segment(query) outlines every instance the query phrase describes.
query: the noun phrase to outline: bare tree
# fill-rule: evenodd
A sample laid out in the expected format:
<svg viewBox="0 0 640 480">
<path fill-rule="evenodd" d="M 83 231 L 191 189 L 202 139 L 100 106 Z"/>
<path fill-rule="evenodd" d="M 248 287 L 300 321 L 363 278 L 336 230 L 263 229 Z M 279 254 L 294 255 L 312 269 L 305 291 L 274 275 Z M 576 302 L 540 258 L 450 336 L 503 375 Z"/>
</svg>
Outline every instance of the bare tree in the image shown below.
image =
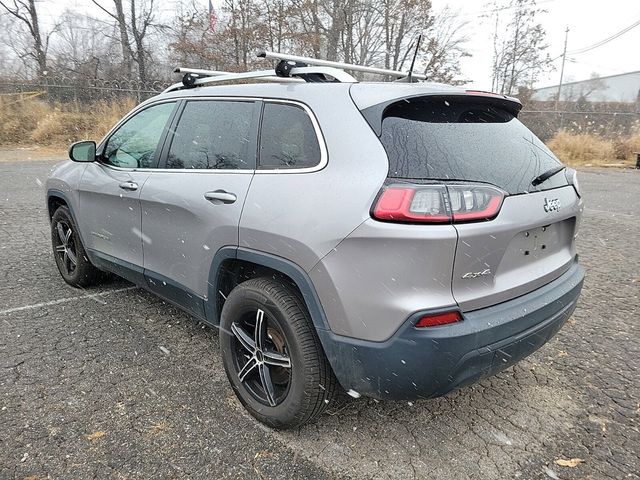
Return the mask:
<svg viewBox="0 0 640 480">
<path fill-rule="evenodd" d="M 460 59 L 471 56 L 466 49 L 467 37 L 464 32 L 468 22 L 460 20 L 459 14 L 446 6 L 438 15 L 434 16 L 434 20 L 425 33 L 426 40 L 423 47 L 426 64 L 423 71 L 430 80 L 444 83 L 461 84 L 465 81 L 460 79 Z"/>
<path fill-rule="evenodd" d="M 89 16 L 80 16 L 68 9 L 60 18 L 59 23 L 60 27 L 50 49 L 50 61 L 56 74 L 64 75 L 67 82 L 72 81 L 79 85 L 93 85 L 100 79 L 112 76 L 123 77 L 120 62 L 113 62 L 112 59 L 118 56 L 119 43 L 114 38 L 114 27 Z"/>
<path fill-rule="evenodd" d="M 43 36 L 39 26 L 36 8 L 38 0 L 0 0 L 1 9 L 18 24 L 24 24 L 24 35 L 17 36 L 0 33 L 0 40 L 7 44 L 14 40 L 13 51 L 30 52 L 29 65 L 37 67 L 38 77 L 51 68 L 79 86 L 92 86 L 98 82 L 127 80 L 131 88 L 149 88 L 151 79 L 167 78 L 170 66 L 160 64 L 162 59 L 184 65 L 221 70 L 243 70 L 264 67 L 268 64 L 254 55 L 262 48 L 353 63 L 403 69 L 408 67 L 413 51 L 409 48 L 418 34 L 422 33 L 424 39 L 416 61 L 415 71 L 425 71 L 432 79 L 454 82 L 459 74 L 460 59 L 465 56 L 463 26 L 450 11 L 434 13 L 430 0 L 223 0 L 215 30 L 210 27 L 209 13 L 201 0 L 177 0 L 174 4 L 176 9 L 173 21 L 164 25 L 155 20 L 154 0 L 91 0 L 105 15 L 89 17 L 69 9 L 59 20 L 57 33 L 49 51 L 49 35 Z"/>
<path fill-rule="evenodd" d="M 30 40 L 30 45 L 25 52 L 18 52 L 19 56 L 30 58 L 36 62 L 37 66 L 37 75 L 40 79 L 48 73 L 47 59 L 47 54 L 51 35 L 55 32 L 57 25 L 50 31 L 43 35 L 41 29 L 35 0 L 13 0 L 10 2 L 7 0 L 0 0 L 0 5 L 7 15 L 24 25 L 27 29 Z"/>
<path fill-rule="evenodd" d="M 127 0 L 129 9 L 128 16 L 122 0 L 110 0 L 113 4 L 113 11 L 97 0 L 91 0 L 94 4 L 115 21 L 119 31 L 124 73 L 127 77 L 131 75 L 132 62 L 137 64 L 138 74 L 138 79 L 142 85 L 146 85 L 148 81 L 147 62 L 150 55 L 146 42 L 149 29 L 153 24 L 154 20 L 153 8 L 155 0 Z"/>
<path fill-rule="evenodd" d="M 512 95 L 520 86 L 531 86 L 541 73 L 551 68 L 551 59 L 546 51 L 549 46 L 545 43 L 546 32 L 538 20 L 539 15 L 545 11 L 537 7 L 536 0 L 510 0 L 507 7 L 494 3 L 496 19 L 494 39 L 493 83 L 492 88 L 500 93 Z M 499 17 L 507 10 L 512 12 L 505 26 Z"/>
</svg>

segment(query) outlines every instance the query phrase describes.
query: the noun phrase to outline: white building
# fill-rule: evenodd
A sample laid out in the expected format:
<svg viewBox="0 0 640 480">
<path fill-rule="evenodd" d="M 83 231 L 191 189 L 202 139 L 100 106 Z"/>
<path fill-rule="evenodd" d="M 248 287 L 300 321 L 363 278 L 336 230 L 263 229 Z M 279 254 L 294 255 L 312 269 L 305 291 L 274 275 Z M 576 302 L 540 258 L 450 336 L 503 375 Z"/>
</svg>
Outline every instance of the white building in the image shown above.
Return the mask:
<svg viewBox="0 0 640 480">
<path fill-rule="evenodd" d="M 582 95 L 587 101 L 594 102 L 609 102 L 632 103 L 640 102 L 640 71 L 621 74 L 594 78 L 586 80 L 573 82 L 567 82 L 562 85 L 561 96 L 561 101 L 577 101 Z M 533 94 L 532 99 L 540 101 L 555 101 L 558 93 L 558 85 L 536 89 Z"/>
</svg>

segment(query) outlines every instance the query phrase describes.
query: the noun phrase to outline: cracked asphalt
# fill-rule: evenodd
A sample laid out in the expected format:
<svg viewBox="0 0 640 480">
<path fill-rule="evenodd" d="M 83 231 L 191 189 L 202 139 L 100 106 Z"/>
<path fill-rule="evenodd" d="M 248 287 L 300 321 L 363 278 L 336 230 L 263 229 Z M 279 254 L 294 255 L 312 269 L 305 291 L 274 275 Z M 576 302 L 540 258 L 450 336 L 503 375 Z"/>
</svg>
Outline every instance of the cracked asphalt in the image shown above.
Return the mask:
<svg viewBox="0 0 640 480">
<path fill-rule="evenodd" d="M 435 400 L 411 402 L 380 402 L 364 399 L 346 401 L 333 408 L 316 423 L 291 432 L 276 432 L 258 424 L 241 409 L 228 384 L 219 357 L 218 335 L 175 308 L 121 280 L 82 292 L 64 284 L 52 259 L 42 186 L 52 162 L 2 162 L 0 170 L 0 479 L 171 478 L 282 478 L 603 479 L 640 479 L 640 324 L 640 171 L 589 170 L 579 173 L 587 204 L 578 244 L 587 277 L 581 301 L 571 320 L 550 343 L 524 361 L 494 377 Z M 556 459 L 582 459 L 575 467 L 559 466 Z"/>
</svg>

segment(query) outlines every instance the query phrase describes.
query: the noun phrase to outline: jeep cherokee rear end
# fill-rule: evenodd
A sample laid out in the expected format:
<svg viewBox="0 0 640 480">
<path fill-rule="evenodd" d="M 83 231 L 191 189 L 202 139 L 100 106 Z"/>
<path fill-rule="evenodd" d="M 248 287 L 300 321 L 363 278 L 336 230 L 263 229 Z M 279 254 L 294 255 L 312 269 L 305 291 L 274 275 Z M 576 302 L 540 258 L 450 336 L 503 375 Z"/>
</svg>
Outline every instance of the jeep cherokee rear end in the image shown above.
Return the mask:
<svg viewBox="0 0 640 480">
<path fill-rule="evenodd" d="M 220 329 L 220 348 L 226 373 L 241 402 L 259 420 L 279 428 L 296 426 L 317 417 L 334 397 L 337 380 L 348 393 L 379 398 L 433 397 L 513 364 L 545 343 L 564 323 L 575 307 L 584 278 L 573 244 L 583 207 L 574 172 L 564 171 L 555 157 L 515 118 L 521 105 L 512 99 L 433 84 L 373 83 L 362 84 L 349 82 L 236 85 L 170 90 L 133 110 L 99 145 L 85 141 L 72 147 L 70 157 L 78 163 L 59 167 L 47 184 L 53 248 L 63 279 L 74 286 L 86 286 L 99 277 L 96 266 L 128 278 Z M 106 151 L 122 152 L 126 164 L 112 163 Z"/>
<path fill-rule="evenodd" d="M 574 310 L 582 285 L 583 269 L 578 265 L 574 242 L 583 206 L 573 171 L 565 171 L 550 151 L 516 117 L 521 105 L 515 100 L 501 96 L 434 86 L 354 84 L 349 93 L 372 130 L 360 142 L 380 142 L 389 165 L 370 204 L 370 216 L 309 272 L 331 328 L 318 333 L 335 372 L 344 389 L 379 398 L 408 398 L 436 396 L 507 367 L 542 346 L 559 329 Z"/>
</svg>

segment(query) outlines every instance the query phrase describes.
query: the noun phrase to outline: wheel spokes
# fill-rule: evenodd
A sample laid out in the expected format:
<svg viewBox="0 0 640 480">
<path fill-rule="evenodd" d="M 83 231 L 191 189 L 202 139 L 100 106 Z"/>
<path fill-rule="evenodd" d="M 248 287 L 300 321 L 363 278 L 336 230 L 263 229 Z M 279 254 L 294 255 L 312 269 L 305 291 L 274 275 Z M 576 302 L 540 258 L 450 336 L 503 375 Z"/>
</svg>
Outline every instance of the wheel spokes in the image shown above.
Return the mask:
<svg viewBox="0 0 640 480">
<path fill-rule="evenodd" d="M 77 266 L 77 257 L 75 253 L 69 248 L 66 249 L 66 254 L 71 265 L 75 266 L 73 267 Z"/>
<path fill-rule="evenodd" d="M 69 273 L 71 272 L 71 268 L 69 264 L 69 262 L 68 251 L 65 249 L 62 261 L 63 261 L 64 268 L 68 271 L 66 272 Z"/>
<path fill-rule="evenodd" d="M 236 363 L 238 370 L 238 378 L 261 402 L 273 407 L 277 405 L 276 385 L 273 380 L 271 368 L 292 368 L 292 362 L 286 351 L 284 339 L 274 344 L 278 350 L 274 349 L 272 344 L 273 340 L 269 331 L 270 327 L 263 309 L 257 309 L 255 317 L 255 324 L 248 318 L 246 323 L 232 323 L 230 329 L 234 336 L 241 346 L 236 348 Z M 273 371 L 277 378 L 282 375 L 282 371 Z M 253 327 L 252 337 L 247 330 Z"/>
<path fill-rule="evenodd" d="M 269 404 L 271 406 L 276 406 L 274 387 L 268 365 L 261 363 L 258 366 L 260 376 L 260 380 Z"/>
<path fill-rule="evenodd" d="M 232 323 L 231 330 L 234 335 L 243 347 L 247 350 L 253 355 L 255 353 L 256 347 L 254 340 L 239 326 L 235 323 Z"/>
<path fill-rule="evenodd" d="M 67 241 L 66 235 L 65 234 L 64 229 L 61 223 L 57 223 L 56 228 L 59 239 L 62 243 L 62 245 L 66 245 Z"/>
<path fill-rule="evenodd" d="M 245 364 L 242 368 L 238 373 L 238 375 L 240 382 L 244 382 L 245 379 L 248 374 L 257 366 L 258 366 L 258 362 L 255 356 L 252 356 Z"/>
<path fill-rule="evenodd" d="M 268 365 L 287 368 L 291 368 L 291 361 L 289 357 L 280 353 L 268 350 L 263 350 L 264 363 Z"/>
<path fill-rule="evenodd" d="M 256 315 L 256 321 L 254 334 L 254 338 L 256 349 L 262 351 L 264 344 L 264 339 L 266 335 L 266 326 L 264 320 L 264 311 L 258 308 Z"/>
</svg>

